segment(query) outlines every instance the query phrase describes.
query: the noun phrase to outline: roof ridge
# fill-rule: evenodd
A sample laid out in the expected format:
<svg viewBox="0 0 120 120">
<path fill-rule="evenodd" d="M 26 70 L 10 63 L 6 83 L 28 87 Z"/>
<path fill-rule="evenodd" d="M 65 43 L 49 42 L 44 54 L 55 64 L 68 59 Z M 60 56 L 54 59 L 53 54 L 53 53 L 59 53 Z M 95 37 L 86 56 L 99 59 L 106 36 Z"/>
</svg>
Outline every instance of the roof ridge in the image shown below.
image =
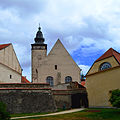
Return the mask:
<svg viewBox="0 0 120 120">
<path fill-rule="evenodd" d="M 7 43 L 9 44 L 0 44 L 0 50 L 1 50 L 9 46 L 10 45 L 12 45 L 12 43 Z"/>
<path fill-rule="evenodd" d="M 1 45 L 9 45 L 13 43 L 7 43 L 5 44 L 0 44 Z"/>
<path fill-rule="evenodd" d="M 98 58 L 95 62 L 102 60 L 109 57 L 114 56 L 120 65 L 120 53 L 115 50 L 112 48 L 111 48 L 109 49 L 102 55 Z"/>
<path fill-rule="evenodd" d="M 112 50 L 120 55 L 120 53 L 117 51 L 113 49 Z"/>
</svg>

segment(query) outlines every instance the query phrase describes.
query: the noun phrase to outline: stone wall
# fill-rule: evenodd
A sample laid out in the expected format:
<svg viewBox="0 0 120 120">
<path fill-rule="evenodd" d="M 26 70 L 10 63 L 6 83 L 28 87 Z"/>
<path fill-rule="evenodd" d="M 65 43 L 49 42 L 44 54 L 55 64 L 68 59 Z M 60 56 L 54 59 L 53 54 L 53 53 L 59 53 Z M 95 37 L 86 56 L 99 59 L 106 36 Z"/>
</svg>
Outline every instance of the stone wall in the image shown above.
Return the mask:
<svg viewBox="0 0 120 120">
<path fill-rule="evenodd" d="M 7 88 L 8 90 L 8 88 L 12 89 L 21 88 L 19 89 L 24 88 L 22 89 L 28 88 L 38 89 L 37 88 L 41 89 L 39 88 L 44 89 L 50 89 L 50 88 L 49 84 L 45 83 L 0 83 L 0 89 L 3 88 Z"/>
<path fill-rule="evenodd" d="M 7 108 L 8 112 L 13 113 L 30 113 L 47 112 L 52 112 L 56 111 L 56 106 L 54 101 L 53 96 L 50 89 L 48 84 L 21 84 L 17 83 L 19 84 L 0 84 L 0 102 L 4 102 L 7 106 Z"/>
<path fill-rule="evenodd" d="M 73 89 L 61 90 L 52 90 L 55 102 L 56 105 L 58 109 L 60 108 L 61 109 L 65 109 L 63 108 L 68 109 L 72 108 L 73 104 L 72 106 L 72 95 L 74 95 L 78 94 L 81 96 L 77 99 L 81 99 L 82 100 L 82 104 L 77 106 L 79 107 L 83 107 L 81 106 L 86 107 L 88 107 L 88 103 L 86 106 L 86 104 L 87 92 L 85 88 L 81 88 L 77 89 Z M 85 96 L 86 98 L 82 98 Z"/>
<path fill-rule="evenodd" d="M 42 90 L 0 90 L 0 101 L 4 102 L 7 106 L 7 108 L 8 112 L 13 113 L 30 113 L 47 112 L 52 112 L 56 110 L 56 109 L 55 105 L 54 100 L 50 91 Z"/>
</svg>

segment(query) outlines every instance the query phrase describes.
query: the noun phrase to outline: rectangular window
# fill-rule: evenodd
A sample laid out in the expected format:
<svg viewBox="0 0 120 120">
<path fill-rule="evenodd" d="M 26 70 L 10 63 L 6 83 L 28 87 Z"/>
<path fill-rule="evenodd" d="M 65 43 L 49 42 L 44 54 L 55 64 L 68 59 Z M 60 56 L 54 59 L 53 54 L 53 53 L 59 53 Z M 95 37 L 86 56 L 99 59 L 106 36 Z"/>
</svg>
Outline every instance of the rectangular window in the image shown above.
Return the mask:
<svg viewBox="0 0 120 120">
<path fill-rule="evenodd" d="M 12 75 L 10 75 L 10 79 L 12 79 Z"/>
<path fill-rule="evenodd" d="M 57 65 L 55 65 L 55 70 L 57 70 Z"/>
</svg>

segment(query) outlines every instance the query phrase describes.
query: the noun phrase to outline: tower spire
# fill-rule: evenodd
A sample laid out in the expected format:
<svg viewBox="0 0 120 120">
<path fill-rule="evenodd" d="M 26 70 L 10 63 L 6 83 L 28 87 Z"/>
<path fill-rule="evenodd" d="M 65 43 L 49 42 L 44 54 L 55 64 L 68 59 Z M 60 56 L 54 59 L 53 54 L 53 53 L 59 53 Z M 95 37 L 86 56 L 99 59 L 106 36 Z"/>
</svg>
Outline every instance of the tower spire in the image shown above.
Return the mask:
<svg viewBox="0 0 120 120">
<path fill-rule="evenodd" d="M 40 31 L 41 29 L 40 24 L 39 22 L 39 26 L 38 30 Z"/>
<path fill-rule="evenodd" d="M 35 40 L 34 38 L 36 44 L 44 44 L 44 40 L 45 41 L 43 37 L 43 35 L 41 31 L 40 23 L 39 22 L 38 32 L 36 34 Z"/>
</svg>

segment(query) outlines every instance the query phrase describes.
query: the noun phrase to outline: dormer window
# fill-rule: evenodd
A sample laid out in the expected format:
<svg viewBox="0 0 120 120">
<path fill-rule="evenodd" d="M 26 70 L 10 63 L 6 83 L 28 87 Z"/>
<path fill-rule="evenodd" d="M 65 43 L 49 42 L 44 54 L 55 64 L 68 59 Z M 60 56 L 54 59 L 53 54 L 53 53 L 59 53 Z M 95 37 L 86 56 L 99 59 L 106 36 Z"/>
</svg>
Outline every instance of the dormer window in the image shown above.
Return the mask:
<svg viewBox="0 0 120 120">
<path fill-rule="evenodd" d="M 105 62 L 101 64 L 99 69 L 100 71 L 111 68 L 112 67 L 110 63 L 109 62 Z"/>
</svg>

